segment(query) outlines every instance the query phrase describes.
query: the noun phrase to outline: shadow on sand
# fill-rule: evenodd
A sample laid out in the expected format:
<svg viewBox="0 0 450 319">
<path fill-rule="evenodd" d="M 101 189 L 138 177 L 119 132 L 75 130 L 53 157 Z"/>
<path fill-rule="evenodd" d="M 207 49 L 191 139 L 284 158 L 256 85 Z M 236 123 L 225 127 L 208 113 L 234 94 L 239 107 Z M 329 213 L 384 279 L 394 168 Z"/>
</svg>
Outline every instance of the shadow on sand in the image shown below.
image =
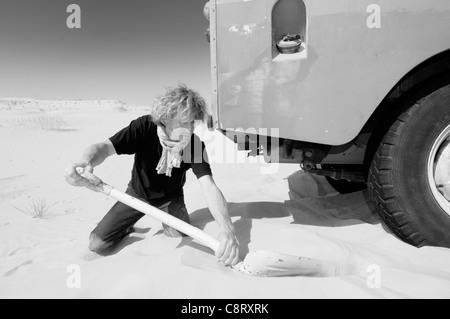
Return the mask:
<svg viewBox="0 0 450 319">
<path fill-rule="evenodd" d="M 290 200 L 283 202 L 262 202 L 228 203 L 228 210 L 231 217 L 241 217 L 234 224 L 242 255 L 247 254 L 251 236 L 252 220 L 259 219 L 292 218 L 292 224 L 326 227 L 342 227 L 360 224 L 380 224 L 380 219 L 371 200 L 367 190 L 346 194 L 339 194 L 335 192 L 323 177 L 306 174 L 302 172 L 297 172 L 288 177 L 289 193 Z M 203 230 L 207 224 L 214 221 L 209 209 L 205 208 L 190 213 L 191 223 L 195 226 Z M 209 251 L 208 249 L 192 242 L 190 245 L 194 245 L 199 249 Z"/>
<path fill-rule="evenodd" d="M 245 256 L 249 251 L 249 246 L 251 239 L 252 220 L 264 219 L 291 218 L 291 223 L 305 225 L 325 227 L 341 227 L 360 224 L 380 224 L 380 219 L 376 212 L 367 190 L 344 195 L 331 191 L 330 187 L 324 179 L 302 173 L 296 173 L 288 177 L 290 200 L 283 202 L 260 202 L 228 203 L 228 210 L 231 217 L 240 217 L 234 224 L 237 238 L 240 244 L 240 255 Z M 190 213 L 191 224 L 203 230 L 207 224 L 214 221 L 208 208 L 203 208 Z M 116 254 L 126 247 L 145 238 L 145 236 L 128 236 L 108 253 L 108 255 Z M 190 237 L 184 237 L 178 247 L 188 245 L 205 252 L 212 254 L 210 249 L 195 242 Z M 134 231 L 142 234 L 146 233 L 150 229 Z"/>
</svg>

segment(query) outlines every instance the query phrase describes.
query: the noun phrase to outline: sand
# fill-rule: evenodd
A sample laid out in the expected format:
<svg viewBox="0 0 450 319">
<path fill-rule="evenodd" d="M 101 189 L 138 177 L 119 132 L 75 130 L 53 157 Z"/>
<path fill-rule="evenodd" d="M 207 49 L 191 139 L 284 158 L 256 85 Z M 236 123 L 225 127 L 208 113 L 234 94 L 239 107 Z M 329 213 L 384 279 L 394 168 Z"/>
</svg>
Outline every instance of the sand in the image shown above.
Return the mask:
<svg viewBox="0 0 450 319">
<path fill-rule="evenodd" d="M 239 242 L 241 258 L 251 251 L 262 249 L 299 256 L 324 259 L 340 266 L 340 271 L 335 276 L 265 278 L 246 276 L 218 263 L 212 251 L 189 238 L 181 239 L 166 238 L 161 231 L 161 223 L 147 216 L 136 223 L 136 231 L 124 240 L 112 256 L 99 257 L 87 250 L 88 234 L 114 203 L 113 199 L 85 188 L 75 188 L 64 182 L 64 170 L 68 163 L 78 160 L 87 145 L 104 140 L 139 116 L 146 114 L 147 108 L 114 101 L 39 101 L 27 99 L 0 99 L 0 240 L 0 298 L 230 298 L 234 299 L 247 298 L 291 299 L 298 298 L 450 298 L 450 249 L 434 247 L 416 248 L 399 241 L 380 221 L 366 191 L 343 195 L 336 193 L 323 178 L 301 172 L 298 165 L 270 166 L 257 158 L 254 164 L 244 157 L 237 157 L 234 145 L 221 134 L 199 127 L 196 132 L 207 144 L 215 181 L 227 199 Z M 185 189 L 186 203 L 193 224 L 215 237 L 218 233 L 218 228 L 207 208 L 199 185 L 192 172 L 188 172 Z M 133 156 L 116 156 L 108 159 L 95 170 L 95 174 L 118 189 L 125 190 L 130 177 Z"/>
</svg>

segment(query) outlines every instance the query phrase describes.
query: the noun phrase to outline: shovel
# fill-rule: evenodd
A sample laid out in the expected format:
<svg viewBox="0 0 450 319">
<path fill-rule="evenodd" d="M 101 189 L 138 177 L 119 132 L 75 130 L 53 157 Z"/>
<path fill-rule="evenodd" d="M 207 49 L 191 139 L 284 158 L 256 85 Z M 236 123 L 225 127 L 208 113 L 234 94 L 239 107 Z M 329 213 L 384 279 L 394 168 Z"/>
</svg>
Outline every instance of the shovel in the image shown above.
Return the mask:
<svg viewBox="0 0 450 319">
<path fill-rule="evenodd" d="M 312 276 L 316 277 L 335 276 L 335 268 L 332 263 L 324 260 L 295 256 L 271 251 L 261 250 L 257 250 L 247 254 L 244 260 L 233 266 L 234 270 L 247 275 L 263 277 L 302 276 Z M 148 215 L 177 230 L 187 235 L 216 252 L 218 251 L 220 242 L 215 238 L 203 231 L 150 205 L 147 203 L 116 189 L 108 184 L 102 182 L 94 188 L 95 190 L 111 197 L 143 213 Z M 88 180 L 92 181 L 98 177 L 81 168 L 77 168 L 77 172 Z M 89 189 L 94 189 L 91 185 Z"/>
</svg>

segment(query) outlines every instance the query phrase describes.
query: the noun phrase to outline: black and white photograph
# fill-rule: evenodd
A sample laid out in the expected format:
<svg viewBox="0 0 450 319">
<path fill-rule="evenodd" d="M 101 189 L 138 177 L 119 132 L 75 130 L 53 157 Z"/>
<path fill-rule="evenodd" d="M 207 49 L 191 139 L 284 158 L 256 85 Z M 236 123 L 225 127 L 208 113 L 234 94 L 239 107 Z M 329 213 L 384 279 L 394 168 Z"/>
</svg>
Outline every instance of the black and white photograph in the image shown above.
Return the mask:
<svg viewBox="0 0 450 319">
<path fill-rule="evenodd" d="M 450 299 L 450 31 L 450 1 L 441 0 L 0 0 L 0 299 L 166 299 L 179 301 L 168 311 L 176 317 L 184 314 L 213 316 L 242 314 L 277 315 L 276 300 L 318 299 Z"/>
</svg>

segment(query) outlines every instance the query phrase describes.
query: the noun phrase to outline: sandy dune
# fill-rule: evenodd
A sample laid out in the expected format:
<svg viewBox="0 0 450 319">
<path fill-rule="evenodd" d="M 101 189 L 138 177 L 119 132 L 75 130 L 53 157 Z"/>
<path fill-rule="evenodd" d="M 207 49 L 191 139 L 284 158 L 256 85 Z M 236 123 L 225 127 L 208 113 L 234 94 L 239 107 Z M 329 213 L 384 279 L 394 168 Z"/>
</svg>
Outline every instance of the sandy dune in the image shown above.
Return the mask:
<svg viewBox="0 0 450 319">
<path fill-rule="evenodd" d="M 322 178 L 299 172 L 296 165 L 279 165 L 271 175 L 262 173 L 269 166 L 258 159 L 256 163 L 224 163 L 217 146 L 222 145 L 235 156 L 233 145 L 220 134 L 199 128 L 197 132 L 207 143 L 215 179 L 229 203 L 229 210 L 238 233 L 242 258 L 250 251 L 264 249 L 295 255 L 325 259 L 340 266 L 340 275 L 320 278 L 304 277 L 262 278 L 245 276 L 219 264 L 210 250 L 189 239 L 170 239 L 161 234 L 161 223 L 146 216 L 136 224 L 136 232 L 123 242 L 114 255 L 99 258 L 86 250 L 88 234 L 115 201 L 104 195 L 68 185 L 63 179 L 63 170 L 70 161 L 77 161 L 87 144 L 104 140 L 145 112 L 145 107 L 131 106 L 115 101 L 45 101 L 0 99 L 0 210 L 0 298 L 284 298 L 450 298 L 450 249 L 431 247 L 417 249 L 398 240 L 381 224 L 365 192 L 342 195 L 335 193 Z M 185 189 L 186 202 L 193 224 L 214 236 L 219 231 L 208 210 L 194 175 L 190 171 Z M 124 190 L 130 177 L 132 156 L 115 157 L 108 160 L 94 172 L 109 184 Z M 35 218 L 40 211 L 43 218 Z"/>
</svg>

